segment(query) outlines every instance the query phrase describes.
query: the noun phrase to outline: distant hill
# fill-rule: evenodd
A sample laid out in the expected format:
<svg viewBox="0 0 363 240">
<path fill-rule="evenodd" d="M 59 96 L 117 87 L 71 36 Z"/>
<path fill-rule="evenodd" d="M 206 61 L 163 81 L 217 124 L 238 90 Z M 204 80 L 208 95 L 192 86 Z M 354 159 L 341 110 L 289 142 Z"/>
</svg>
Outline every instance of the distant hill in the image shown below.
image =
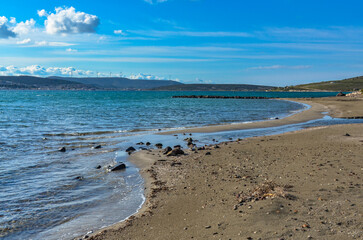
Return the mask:
<svg viewBox="0 0 363 240">
<path fill-rule="evenodd" d="M 112 77 L 105 78 L 99 77 L 101 78 L 74 78 L 54 77 L 48 77 L 54 79 L 59 79 L 68 80 L 76 82 L 95 87 L 109 89 L 135 90 L 142 90 L 160 87 L 162 86 L 179 85 L 182 83 L 170 80 L 136 80 L 125 78 L 116 77 L 110 78 Z"/>
<path fill-rule="evenodd" d="M 133 80 L 125 78 L 80 78 L 50 77 L 44 78 L 40 77 L 24 76 L 0 76 L 0 89 L 36 89 L 69 90 L 146 90 L 162 86 L 177 85 L 182 84 L 176 81 L 166 80 Z"/>
<path fill-rule="evenodd" d="M 57 89 L 61 90 L 74 89 L 94 89 L 90 86 L 87 86 L 83 84 L 66 80 L 58 79 L 53 79 L 36 77 L 28 76 L 0 76 L 0 89 Z"/>
<path fill-rule="evenodd" d="M 185 84 L 181 85 L 165 86 L 152 89 L 150 90 L 161 91 L 261 91 L 270 90 L 275 88 L 277 87 L 269 86 L 254 85 L 240 84 Z"/>
<path fill-rule="evenodd" d="M 285 87 L 287 88 L 279 88 L 279 90 L 303 90 L 312 91 L 316 90 L 325 91 L 334 91 L 338 92 L 339 91 L 348 92 L 353 91 L 357 89 L 363 89 L 363 76 L 359 76 L 359 77 L 350 78 L 342 80 L 329 81 L 314 83 L 300 85 Z"/>
</svg>

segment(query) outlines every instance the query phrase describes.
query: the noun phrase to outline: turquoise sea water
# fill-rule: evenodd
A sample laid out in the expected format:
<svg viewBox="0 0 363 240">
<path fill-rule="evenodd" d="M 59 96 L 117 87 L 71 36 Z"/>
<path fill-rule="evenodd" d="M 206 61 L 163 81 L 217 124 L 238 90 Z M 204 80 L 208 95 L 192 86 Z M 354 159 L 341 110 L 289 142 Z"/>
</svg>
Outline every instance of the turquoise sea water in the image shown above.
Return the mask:
<svg viewBox="0 0 363 240">
<path fill-rule="evenodd" d="M 124 149 L 140 141 L 149 141 L 154 144 L 158 141 L 176 144 L 181 140 L 152 135 L 156 132 L 178 128 L 217 124 L 224 124 L 264 120 L 277 117 L 281 118 L 304 108 L 301 104 L 281 100 L 251 99 L 172 99 L 172 95 L 207 95 L 285 97 L 317 97 L 335 95 L 335 93 L 280 93 L 258 92 L 111 92 L 63 91 L 0 91 L 0 238 L 7 239 L 69 239 L 86 233 L 90 230 L 100 228 L 122 220 L 135 213 L 143 202 L 143 181 L 136 168 L 129 163 L 125 171 L 108 173 L 107 167 L 121 161 L 127 161 Z M 199 136 L 203 143 L 208 143 L 208 134 Z M 227 135 L 215 134 L 222 141 Z M 64 153 L 57 150 L 63 146 L 68 150 Z M 229 133 L 229 136 L 237 137 L 236 133 Z M 93 148 L 99 145 L 103 147 Z"/>
</svg>

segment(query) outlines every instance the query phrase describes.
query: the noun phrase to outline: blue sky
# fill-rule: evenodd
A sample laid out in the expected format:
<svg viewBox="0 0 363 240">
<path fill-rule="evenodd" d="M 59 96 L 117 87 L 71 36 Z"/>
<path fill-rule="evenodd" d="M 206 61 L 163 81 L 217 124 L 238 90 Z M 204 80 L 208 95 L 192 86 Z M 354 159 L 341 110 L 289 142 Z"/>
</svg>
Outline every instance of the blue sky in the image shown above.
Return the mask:
<svg viewBox="0 0 363 240">
<path fill-rule="evenodd" d="M 124 76 L 133 78 L 162 79 L 172 79 L 187 83 L 236 83 L 284 86 L 311 82 L 332 80 L 363 75 L 363 1 L 321 0 L 317 1 L 279 0 L 274 1 L 210 0 L 131 0 L 75 1 L 15 0 L 0 7 L 0 75 L 16 75 L 25 74 L 43 76 L 55 75 L 68 76 Z"/>
</svg>

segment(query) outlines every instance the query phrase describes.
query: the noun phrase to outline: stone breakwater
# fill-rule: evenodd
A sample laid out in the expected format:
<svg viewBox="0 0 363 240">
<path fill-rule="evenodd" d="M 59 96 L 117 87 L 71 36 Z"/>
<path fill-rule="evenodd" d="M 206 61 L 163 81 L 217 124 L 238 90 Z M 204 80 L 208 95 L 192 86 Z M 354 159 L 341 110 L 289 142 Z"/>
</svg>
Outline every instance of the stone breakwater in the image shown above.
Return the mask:
<svg viewBox="0 0 363 240">
<path fill-rule="evenodd" d="M 254 96 L 218 96 L 200 95 L 190 95 L 188 96 L 172 96 L 172 98 L 204 98 L 221 99 L 272 99 L 268 97 Z"/>
</svg>

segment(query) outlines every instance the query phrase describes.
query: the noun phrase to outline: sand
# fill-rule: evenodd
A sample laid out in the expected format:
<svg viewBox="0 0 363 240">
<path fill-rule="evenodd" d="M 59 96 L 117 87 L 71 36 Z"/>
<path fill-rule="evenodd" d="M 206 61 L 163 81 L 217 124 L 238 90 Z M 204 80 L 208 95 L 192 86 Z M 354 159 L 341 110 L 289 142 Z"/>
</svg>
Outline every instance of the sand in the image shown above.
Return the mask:
<svg viewBox="0 0 363 240">
<path fill-rule="evenodd" d="M 235 142 L 222 143 L 197 152 L 186 151 L 186 155 L 175 157 L 167 157 L 158 150 L 148 151 L 141 151 L 133 155 L 130 160 L 138 166 L 146 180 L 147 200 L 140 212 L 124 222 L 99 231 L 88 239 L 309 239 L 363 239 L 363 202 L 362 180 L 363 166 L 363 124 L 355 124 L 314 128 L 272 136 L 250 138 Z M 310 111 L 315 117 L 321 110 L 328 111 L 331 116 L 347 117 L 362 116 L 362 100 L 342 100 L 342 98 L 304 100 L 307 104 L 313 103 Z"/>
</svg>

